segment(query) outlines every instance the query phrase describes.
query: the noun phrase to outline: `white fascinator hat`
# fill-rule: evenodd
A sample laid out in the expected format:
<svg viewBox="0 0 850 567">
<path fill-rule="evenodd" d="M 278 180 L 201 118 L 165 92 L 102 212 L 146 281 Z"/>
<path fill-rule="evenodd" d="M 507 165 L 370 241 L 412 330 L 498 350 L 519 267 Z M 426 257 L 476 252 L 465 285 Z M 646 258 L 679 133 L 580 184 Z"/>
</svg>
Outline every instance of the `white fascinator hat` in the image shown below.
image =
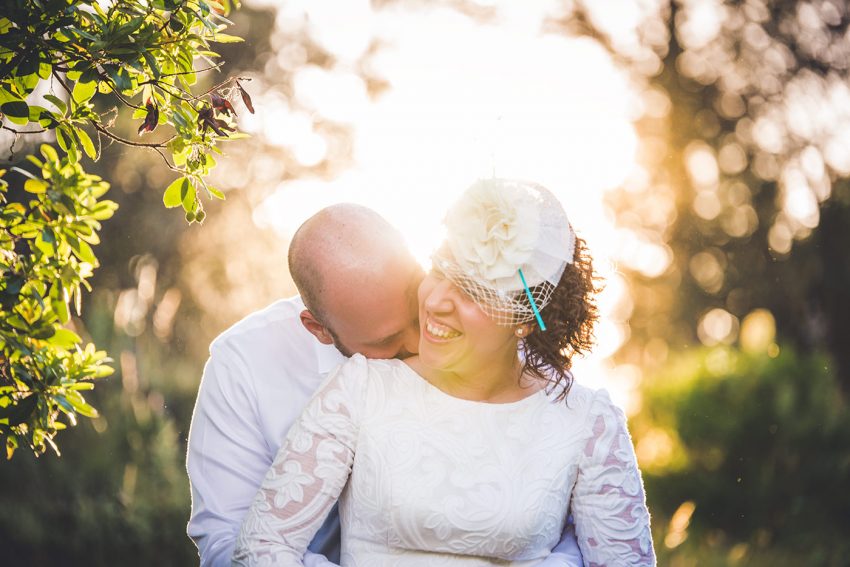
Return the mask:
<svg viewBox="0 0 850 567">
<path fill-rule="evenodd" d="M 524 181 L 493 178 L 478 181 L 468 188 L 449 210 L 444 220 L 446 240 L 432 258 L 434 268 L 442 273 L 478 304 L 485 313 L 499 325 L 512 326 L 536 320 L 543 331 L 546 327 L 539 312 L 547 305 L 567 266 L 574 261 L 576 237 L 561 203 L 550 191 L 538 184 Z"/>
</svg>

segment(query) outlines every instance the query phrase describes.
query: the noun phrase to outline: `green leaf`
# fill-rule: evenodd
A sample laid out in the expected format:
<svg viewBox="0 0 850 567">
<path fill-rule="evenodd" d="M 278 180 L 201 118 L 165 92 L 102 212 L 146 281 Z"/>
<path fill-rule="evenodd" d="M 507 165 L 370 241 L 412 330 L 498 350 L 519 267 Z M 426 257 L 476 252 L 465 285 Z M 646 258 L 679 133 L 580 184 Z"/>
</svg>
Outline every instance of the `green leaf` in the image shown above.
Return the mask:
<svg viewBox="0 0 850 567">
<path fill-rule="evenodd" d="M 53 95 L 49 94 L 46 94 L 42 96 L 50 102 L 53 103 L 62 114 L 65 114 L 67 110 L 67 106 L 64 101 Z"/>
<path fill-rule="evenodd" d="M 44 254 L 45 256 L 50 257 L 54 255 L 56 248 L 54 243 L 55 241 L 52 237 L 47 239 L 44 238 L 45 233 L 50 234 L 46 229 L 36 236 L 35 243 L 36 248 Z"/>
<path fill-rule="evenodd" d="M 63 151 L 68 152 L 68 148 L 72 143 L 68 136 L 63 127 L 61 127 L 56 130 L 57 143 Z"/>
<path fill-rule="evenodd" d="M 97 260 L 90 246 L 86 242 L 74 237 L 68 237 L 67 240 L 71 248 L 80 259 L 93 265 L 97 265 Z"/>
<path fill-rule="evenodd" d="M 185 177 L 181 177 L 173 181 L 167 188 L 163 196 L 163 203 L 168 208 L 173 208 L 179 206 L 183 200 L 183 196 L 188 190 L 189 183 L 189 178 Z"/>
<path fill-rule="evenodd" d="M 24 189 L 28 192 L 37 194 L 45 192 L 47 188 L 47 184 L 43 181 L 38 179 L 27 179 L 24 185 Z"/>
<path fill-rule="evenodd" d="M 79 76 L 79 83 L 83 83 L 98 82 L 100 77 L 98 69 L 95 67 L 87 67 L 82 68 L 81 72 Z"/>
<path fill-rule="evenodd" d="M 114 372 L 114 368 L 107 366 L 98 366 L 96 371 L 93 377 L 96 378 L 100 378 L 112 375 Z"/>
<path fill-rule="evenodd" d="M 31 94 L 39 82 L 41 78 L 34 72 L 28 75 L 14 75 L 12 80 L 17 92 L 24 96 Z"/>
<path fill-rule="evenodd" d="M 131 79 L 126 70 L 121 67 L 114 65 L 104 65 L 104 69 L 115 85 L 115 89 L 121 92 L 127 91 L 131 89 L 133 84 Z"/>
<path fill-rule="evenodd" d="M 23 169 L 19 168 L 15 166 L 11 168 L 11 171 L 15 171 L 31 179 L 37 179 L 33 174 Z M 37 158 L 34 158 L 29 161 L 36 162 L 37 162 Z M 33 156 L 31 156 L 27 156 L 27 158 L 29 158 Z"/>
<path fill-rule="evenodd" d="M 187 182 L 185 185 L 181 185 L 181 198 L 183 209 L 188 212 L 194 212 L 197 205 L 197 195 L 193 186 L 189 183 L 187 178 Z"/>
<path fill-rule="evenodd" d="M 152 54 L 145 50 L 142 54 L 150 69 L 155 79 L 160 79 L 161 73 L 160 68 L 156 60 Z"/>
<path fill-rule="evenodd" d="M 31 52 L 18 64 L 15 75 L 24 76 L 34 75 L 38 78 L 37 71 L 38 73 L 40 52 Z"/>
<path fill-rule="evenodd" d="M 84 130 L 80 128 L 76 128 L 75 132 L 78 137 L 85 152 L 92 160 L 97 160 L 97 153 L 94 145 L 92 140 L 88 134 Z"/>
<path fill-rule="evenodd" d="M 29 122 L 29 108 L 26 102 L 18 100 L 3 103 L 0 107 L 0 111 L 9 118 L 9 120 L 16 124 L 25 125 Z"/>
<path fill-rule="evenodd" d="M 82 341 L 81 337 L 69 329 L 59 328 L 52 337 L 50 337 L 47 341 L 51 344 L 58 346 L 67 350 L 72 349 L 74 346 Z"/>
<path fill-rule="evenodd" d="M 48 79 L 51 75 L 52 69 L 52 65 L 47 61 L 40 61 L 37 73 L 41 79 Z"/>
<path fill-rule="evenodd" d="M 236 36 L 220 33 L 216 33 L 211 41 L 219 43 L 234 43 L 243 42 L 244 38 Z"/>
<path fill-rule="evenodd" d="M 90 216 L 94 219 L 99 221 L 111 218 L 118 207 L 117 203 L 110 201 L 102 201 L 93 209 Z"/>
<path fill-rule="evenodd" d="M 184 128 L 188 128 L 189 125 L 182 113 L 179 110 L 174 112 L 171 116 L 173 122 L 177 126 Z"/>
<path fill-rule="evenodd" d="M 58 405 L 60 409 L 66 413 L 71 414 L 75 413 L 72 405 L 67 400 L 64 396 L 58 395 L 53 398 Z"/>
<path fill-rule="evenodd" d="M 52 128 L 58 123 L 53 113 L 41 106 L 31 105 L 29 108 L 29 121 L 33 123 L 38 123 L 45 128 Z"/>
<path fill-rule="evenodd" d="M 84 398 L 75 390 L 66 390 L 66 397 L 68 401 L 73 406 L 77 413 L 90 418 L 98 417 L 98 413 L 97 410 L 85 402 Z"/>
<path fill-rule="evenodd" d="M 225 200 L 225 194 L 219 190 L 213 187 L 208 185 L 206 188 L 212 196 L 216 198 L 221 200 Z"/>
<path fill-rule="evenodd" d="M 75 102 L 79 104 L 86 102 L 91 99 L 97 90 L 97 84 L 94 80 L 87 82 L 77 82 L 72 91 L 72 96 Z"/>
<path fill-rule="evenodd" d="M 48 144 L 42 144 L 40 147 L 40 151 L 44 158 L 49 161 L 54 163 L 58 161 L 58 155 L 54 148 Z"/>
<path fill-rule="evenodd" d="M 0 104 L 7 102 L 14 101 L 18 101 L 22 99 L 16 94 L 12 93 L 7 85 L 0 84 Z"/>
<path fill-rule="evenodd" d="M 78 153 L 73 132 L 67 125 L 61 125 L 56 130 L 57 141 L 59 145 L 66 153 L 69 161 L 73 163 L 77 163 L 79 159 L 79 153 Z"/>
<path fill-rule="evenodd" d="M 127 23 L 119 27 L 117 31 L 116 30 L 116 35 L 121 36 L 128 36 L 132 34 L 138 30 L 144 22 L 144 17 L 134 17 Z"/>
<path fill-rule="evenodd" d="M 53 299 L 51 302 L 52 307 L 58 318 L 61 323 L 66 324 L 70 319 L 70 312 L 67 303 L 61 298 Z"/>
</svg>

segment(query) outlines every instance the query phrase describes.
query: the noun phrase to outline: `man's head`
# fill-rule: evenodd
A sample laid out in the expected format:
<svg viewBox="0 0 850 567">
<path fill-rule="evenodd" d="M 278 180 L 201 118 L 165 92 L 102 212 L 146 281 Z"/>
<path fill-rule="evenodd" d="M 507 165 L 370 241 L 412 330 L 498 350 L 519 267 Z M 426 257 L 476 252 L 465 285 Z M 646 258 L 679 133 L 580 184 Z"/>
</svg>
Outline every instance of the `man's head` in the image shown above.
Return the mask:
<svg viewBox="0 0 850 567">
<path fill-rule="evenodd" d="M 337 204 L 324 209 L 306 221 L 293 236 L 289 251 L 289 270 L 307 308 L 301 315 L 302 324 L 323 344 L 333 344 L 345 355 L 361 353 L 370 358 L 402 357 L 417 352 L 419 337 L 417 289 L 423 275 L 422 269 L 407 249 L 399 233 L 377 213 L 365 207 L 351 204 Z"/>
</svg>

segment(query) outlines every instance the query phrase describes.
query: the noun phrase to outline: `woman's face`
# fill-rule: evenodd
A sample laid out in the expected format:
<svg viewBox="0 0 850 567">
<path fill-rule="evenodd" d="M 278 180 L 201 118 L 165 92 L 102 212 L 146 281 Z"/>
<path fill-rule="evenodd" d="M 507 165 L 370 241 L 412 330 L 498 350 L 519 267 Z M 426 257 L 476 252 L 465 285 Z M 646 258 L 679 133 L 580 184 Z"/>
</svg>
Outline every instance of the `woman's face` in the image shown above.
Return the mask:
<svg viewBox="0 0 850 567">
<path fill-rule="evenodd" d="M 461 373 L 479 371 L 483 367 L 502 360 L 515 360 L 517 347 L 516 338 L 511 327 L 497 326 L 481 309 L 478 305 L 438 271 L 432 270 L 423 280 L 418 290 L 420 326 L 419 356 L 422 363 L 437 370 Z"/>
</svg>

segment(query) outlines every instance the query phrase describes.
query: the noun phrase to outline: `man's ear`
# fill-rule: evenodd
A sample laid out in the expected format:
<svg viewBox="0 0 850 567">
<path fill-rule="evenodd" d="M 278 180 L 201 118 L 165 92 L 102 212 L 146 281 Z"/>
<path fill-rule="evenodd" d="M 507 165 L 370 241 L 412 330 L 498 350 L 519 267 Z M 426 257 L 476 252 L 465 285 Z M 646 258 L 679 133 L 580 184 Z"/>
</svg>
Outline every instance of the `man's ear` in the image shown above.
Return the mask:
<svg viewBox="0 0 850 567">
<path fill-rule="evenodd" d="M 327 328 L 315 318 L 313 314 L 309 310 L 305 309 L 300 314 L 300 319 L 303 326 L 323 344 L 332 345 L 334 341 L 332 336 Z"/>
</svg>

